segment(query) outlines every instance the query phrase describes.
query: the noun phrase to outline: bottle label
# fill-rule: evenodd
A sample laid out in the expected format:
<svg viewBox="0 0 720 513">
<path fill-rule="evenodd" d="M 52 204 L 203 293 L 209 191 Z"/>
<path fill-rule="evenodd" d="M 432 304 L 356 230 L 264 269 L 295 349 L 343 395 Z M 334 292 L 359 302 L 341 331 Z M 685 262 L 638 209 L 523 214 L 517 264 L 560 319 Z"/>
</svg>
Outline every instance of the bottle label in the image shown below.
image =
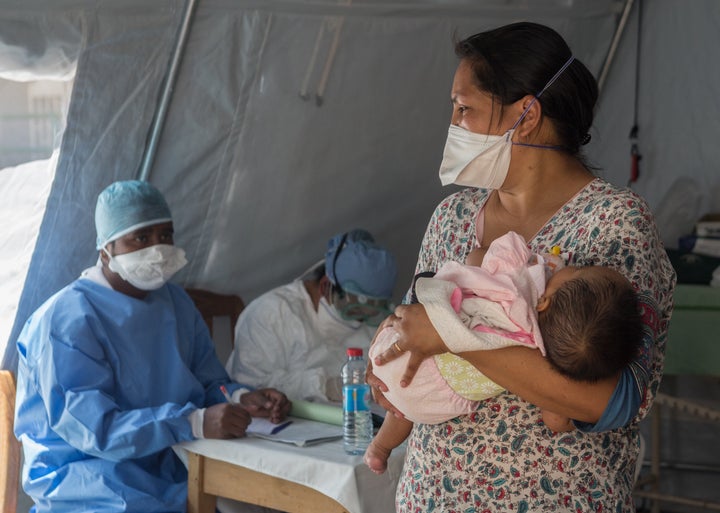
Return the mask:
<svg viewBox="0 0 720 513">
<path fill-rule="evenodd" d="M 370 391 L 369 385 L 365 384 L 352 384 L 343 386 L 343 403 L 345 411 L 369 411 Z"/>
</svg>

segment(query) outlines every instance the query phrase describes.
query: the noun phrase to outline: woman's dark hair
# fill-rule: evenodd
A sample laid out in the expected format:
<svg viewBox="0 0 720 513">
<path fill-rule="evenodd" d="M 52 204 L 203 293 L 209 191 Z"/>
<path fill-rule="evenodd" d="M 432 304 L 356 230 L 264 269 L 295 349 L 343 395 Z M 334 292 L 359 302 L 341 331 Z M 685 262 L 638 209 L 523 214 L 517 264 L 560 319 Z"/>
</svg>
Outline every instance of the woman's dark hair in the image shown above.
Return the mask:
<svg viewBox="0 0 720 513">
<path fill-rule="evenodd" d="M 518 22 L 474 35 L 455 43 L 455 52 L 458 57 L 471 62 L 477 85 L 481 90 L 490 93 L 502 106 L 513 103 L 528 95 L 538 95 L 550 80 L 573 54 L 565 41 L 555 30 L 543 25 L 527 22 Z M 539 97 L 543 115 L 552 120 L 563 149 L 572 155 L 580 157 L 580 146 L 589 141 L 588 133 L 593 121 L 593 113 L 598 95 L 597 81 L 583 63 L 576 58 L 546 91 Z"/>
</svg>

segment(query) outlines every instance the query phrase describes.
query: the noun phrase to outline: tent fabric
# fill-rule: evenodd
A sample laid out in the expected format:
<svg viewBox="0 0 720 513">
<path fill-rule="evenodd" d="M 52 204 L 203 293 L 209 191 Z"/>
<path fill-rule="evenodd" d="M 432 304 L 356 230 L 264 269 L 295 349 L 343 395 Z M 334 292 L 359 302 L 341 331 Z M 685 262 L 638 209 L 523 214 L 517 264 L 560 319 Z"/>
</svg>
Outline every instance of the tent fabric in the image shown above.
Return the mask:
<svg viewBox="0 0 720 513">
<path fill-rule="evenodd" d="M 41 7 L 37 2 L 34 9 L 29 3 L 13 2 L 4 2 L 0 15 L 0 77 L 20 81 L 70 78 L 74 72 L 75 64 L 81 51 L 83 35 L 82 28 L 84 15 L 78 10 L 61 10 L 62 14 L 48 4 Z"/>
<path fill-rule="evenodd" d="M 0 354 L 4 353 L 4 342 L 9 339 L 10 331 L 17 312 L 17 299 L 21 295 L 30 262 L 36 243 L 39 227 L 45 212 L 46 201 L 50 191 L 58 154 L 56 150 L 50 159 L 30 162 L 0 171 L 0 219 L 2 219 L 2 237 L 0 237 Z"/>
<path fill-rule="evenodd" d="M 717 115 L 720 96 L 720 69 L 712 64 L 717 58 L 716 49 L 720 47 L 720 3 L 710 0 L 687 2 L 672 0 L 655 0 L 643 3 L 638 110 L 640 161 L 640 178 L 633 188 L 647 199 L 653 211 L 666 247 L 677 248 L 677 233 L 689 234 L 700 216 L 708 212 L 720 212 L 720 148 L 715 141 L 720 129 L 720 119 Z M 593 139 L 588 148 L 592 162 L 601 167 L 606 179 L 621 186 L 626 184 L 630 174 L 630 146 L 629 135 L 633 122 L 637 29 L 637 8 L 631 15 L 599 103 L 594 124 Z"/>
<path fill-rule="evenodd" d="M 435 204 L 455 189 L 441 187 L 437 175 L 450 114 L 449 92 L 456 60 L 452 50 L 452 39 L 521 19 L 550 24 L 566 38 L 574 52 L 597 76 L 606 56 L 624 2 L 613 0 L 540 0 L 442 1 L 202 0 L 197 5 L 149 180 L 165 194 L 175 219 L 176 243 L 186 250 L 190 264 L 175 279 L 183 285 L 241 295 L 245 301 L 295 277 L 322 256 L 328 237 L 353 227 L 365 228 L 397 255 L 400 276 L 395 296 L 399 299 L 409 284 L 421 237 Z M 28 76 L 60 76 L 76 65 L 76 77 L 56 172 L 10 340 L 15 340 L 25 320 L 44 300 L 95 262 L 93 214 L 97 194 L 112 181 L 137 177 L 184 12 L 184 1 L 5 0 L 0 15 L 0 75 L 23 69 Z M 683 86 L 716 102 L 710 83 L 657 75 L 671 55 L 699 74 L 720 74 L 690 48 L 694 32 L 691 19 L 717 25 L 720 7 L 709 0 L 690 4 L 661 0 L 651 3 L 644 24 L 672 31 L 672 39 L 651 28 L 642 38 L 649 55 L 641 61 L 644 80 L 640 107 L 642 175 L 636 189 L 655 205 L 669 184 L 659 177 L 677 175 L 687 165 L 707 191 L 716 179 L 708 164 L 718 162 L 717 147 L 694 132 L 703 111 L 678 117 L 678 111 L 664 108 Z M 629 170 L 628 132 L 632 123 L 634 48 L 631 16 L 601 101 L 589 151 L 590 161 L 607 169 L 598 174 L 615 183 L 624 184 Z M 9 343 L 2 367 L 15 367 L 14 343 Z M 706 125 L 717 131 L 717 118 Z"/>
<path fill-rule="evenodd" d="M 183 7 L 172 1 L 155 2 L 159 7 L 143 10 L 139 1 L 121 8 L 109 8 L 109 3 L 50 2 L 46 5 L 30 1 L 12 9 L 12 4 L 4 5 L 0 17 L 0 31 L 3 48 L 26 48 L 25 56 L 32 61 L 32 55 L 38 55 L 38 61 L 28 69 L 42 78 L 53 74 L 68 57 L 75 55 L 77 71 L 53 184 L 11 334 L 10 341 L 16 340 L 26 319 L 47 298 L 75 278 L 98 257 L 94 249 L 94 209 L 97 196 L 104 187 L 115 180 L 132 178 L 140 162 L 148 128 L 152 120 L 159 89 L 167 67 L 167 56 L 174 44 L 174 33 Z M 14 342 L 6 348 L 3 367 L 15 368 L 16 362 Z M 5 34 L 15 34 L 25 39 L 7 41 Z M 0 55 L 20 55 L 21 51 L 1 51 Z"/>
</svg>

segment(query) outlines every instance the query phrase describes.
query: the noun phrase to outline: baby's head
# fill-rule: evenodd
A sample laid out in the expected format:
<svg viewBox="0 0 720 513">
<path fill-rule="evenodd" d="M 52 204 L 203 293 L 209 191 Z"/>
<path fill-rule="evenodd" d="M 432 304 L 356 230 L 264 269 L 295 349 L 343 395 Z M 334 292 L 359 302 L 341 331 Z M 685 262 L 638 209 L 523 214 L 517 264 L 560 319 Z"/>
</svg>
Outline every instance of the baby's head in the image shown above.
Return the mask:
<svg viewBox="0 0 720 513">
<path fill-rule="evenodd" d="M 538 302 L 538 321 L 549 362 L 556 370 L 573 379 L 583 381 L 595 381 L 615 375 L 631 362 L 636 356 L 642 341 L 643 327 L 637 296 L 631 284 L 618 272 L 608 267 L 589 266 L 585 267 L 565 267 L 554 274 L 548 282 L 545 292 Z"/>
</svg>

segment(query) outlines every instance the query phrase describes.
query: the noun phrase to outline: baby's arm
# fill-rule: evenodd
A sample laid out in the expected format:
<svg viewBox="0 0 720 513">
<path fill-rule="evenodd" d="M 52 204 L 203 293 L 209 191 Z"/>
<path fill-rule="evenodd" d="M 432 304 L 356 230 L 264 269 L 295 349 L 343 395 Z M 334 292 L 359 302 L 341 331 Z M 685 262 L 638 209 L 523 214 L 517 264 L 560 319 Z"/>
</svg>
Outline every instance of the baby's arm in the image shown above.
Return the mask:
<svg viewBox="0 0 720 513">
<path fill-rule="evenodd" d="M 542 417 L 545 425 L 554 432 L 565 432 L 574 430 L 575 427 L 570 418 L 546 410 L 542 410 Z"/>
<path fill-rule="evenodd" d="M 394 416 L 392 413 L 388 413 L 385 417 L 381 427 L 369 446 L 364 456 L 364 461 L 369 468 L 376 474 L 380 474 L 384 473 L 387 467 L 387 461 L 392 450 L 401 444 L 409 435 L 413 427 L 413 423 L 407 419 Z"/>
</svg>

